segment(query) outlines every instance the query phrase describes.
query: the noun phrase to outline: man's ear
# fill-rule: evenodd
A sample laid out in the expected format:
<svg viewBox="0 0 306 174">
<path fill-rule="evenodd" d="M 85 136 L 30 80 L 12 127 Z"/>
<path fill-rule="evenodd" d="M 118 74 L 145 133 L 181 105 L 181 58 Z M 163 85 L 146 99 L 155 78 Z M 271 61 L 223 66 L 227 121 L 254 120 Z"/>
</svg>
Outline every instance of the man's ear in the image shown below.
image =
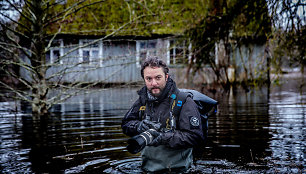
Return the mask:
<svg viewBox="0 0 306 174">
<path fill-rule="evenodd" d="M 169 75 L 168 74 L 165 75 L 166 80 L 167 82 Z"/>
</svg>

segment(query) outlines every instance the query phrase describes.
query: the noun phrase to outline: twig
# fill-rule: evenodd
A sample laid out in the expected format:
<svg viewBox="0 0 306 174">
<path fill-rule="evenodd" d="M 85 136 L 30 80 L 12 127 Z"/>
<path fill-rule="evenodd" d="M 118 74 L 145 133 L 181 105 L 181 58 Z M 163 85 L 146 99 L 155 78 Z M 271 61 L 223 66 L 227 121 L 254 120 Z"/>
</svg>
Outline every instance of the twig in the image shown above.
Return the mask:
<svg viewBox="0 0 306 174">
<path fill-rule="evenodd" d="M 253 163 L 254 163 L 254 159 L 252 154 L 252 150 L 250 148 L 250 152 Z"/>
</svg>

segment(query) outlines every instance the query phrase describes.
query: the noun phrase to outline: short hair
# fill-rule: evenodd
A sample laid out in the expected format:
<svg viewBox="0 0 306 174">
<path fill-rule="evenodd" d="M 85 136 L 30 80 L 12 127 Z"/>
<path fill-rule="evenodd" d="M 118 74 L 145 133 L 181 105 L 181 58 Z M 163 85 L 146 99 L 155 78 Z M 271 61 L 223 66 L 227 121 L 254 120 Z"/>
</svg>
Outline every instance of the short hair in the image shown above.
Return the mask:
<svg viewBox="0 0 306 174">
<path fill-rule="evenodd" d="M 165 62 L 157 57 L 151 57 L 147 58 L 142 64 L 141 69 L 141 75 L 143 79 L 144 77 L 144 69 L 149 66 L 150 67 L 162 67 L 163 70 L 166 76 L 169 72 L 169 69 Z"/>
</svg>

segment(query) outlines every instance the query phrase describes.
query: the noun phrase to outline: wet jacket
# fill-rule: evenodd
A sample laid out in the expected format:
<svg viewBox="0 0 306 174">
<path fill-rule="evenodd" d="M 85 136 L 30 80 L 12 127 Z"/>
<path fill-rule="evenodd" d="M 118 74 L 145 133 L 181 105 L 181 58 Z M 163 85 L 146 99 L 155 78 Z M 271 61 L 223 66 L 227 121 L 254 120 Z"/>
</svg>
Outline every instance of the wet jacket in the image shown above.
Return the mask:
<svg viewBox="0 0 306 174">
<path fill-rule="evenodd" d="M 137 129 L 137 124 L 142 120 L 140 112 L 140 106 L 146 105 L 145 115 L 149 117 L 151 121 L 157 121 L 161 123 L 161 128 L 169 128 L 169 120 L 171 108 L 171 100 L 170 95 L 178 91 L 175 82 L 169 77 L 165 88 L 160 96 L 155 100 L 149 100 L 147 93 L 147 88 L 143 87 L 138 93 L 139 94 L 139 98 L 133 105 L 131 109 L 127 112 L 122 121 L 122 127 L 124 134 L 132 137 L 138 134 Z M 192 99 L 188 97 L 185 103 L 182 107 L 179 117 L 175 116 L 176 122 L 176 129 L 171 131 L 166 132 L 164 138 L 165 138 L 164 142 L 168 142 L 162 146 L 162 147 L 166 151 L 162 153 L 167 153 L 174 150 L 182 151 L 182 153 L 187 153 L 183 151 L 185 151 L 200 143 L 204 139 L 203 134 L 202 127 L 200 121 L 200 115 L 196 105 Z M 145 152 L 142 152 L 142 156 L 145 157 L 149 156 L 150 160 L 143 158 L 143 162 L 147 162 L 153 159 L 155 155 L 151 155 Z M 150 149 L 151 153 L 156 154 L 156 147 L 153 146 L 147 146 L 143 151 Z M 198 124 L 194 124 L 194 119 L 198 120 Z M 188 152 L 187 156 L 190 156 L 189 149 Z M 157 147 L 160 149 L 161 147 Z"/>
</svg>

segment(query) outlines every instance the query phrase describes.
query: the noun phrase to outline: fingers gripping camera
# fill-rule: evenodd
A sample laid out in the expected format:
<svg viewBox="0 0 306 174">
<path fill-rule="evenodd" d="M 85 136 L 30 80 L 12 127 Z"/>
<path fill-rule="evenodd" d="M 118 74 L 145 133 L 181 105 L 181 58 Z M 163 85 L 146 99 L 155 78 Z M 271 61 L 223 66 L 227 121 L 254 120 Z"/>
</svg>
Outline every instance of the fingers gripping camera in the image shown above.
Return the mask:
<svg viewBox="0 0 306 174">
<path fill-rule="evenodd" d="M 161 124 L 157 122 L 153 122 L 148 120 L 144 120 L 140 121 L 137 125 L 137 132 L 141 133 L 150 129 L 152 129 L 159 130 L 161 126 Z"/>
</svg>

